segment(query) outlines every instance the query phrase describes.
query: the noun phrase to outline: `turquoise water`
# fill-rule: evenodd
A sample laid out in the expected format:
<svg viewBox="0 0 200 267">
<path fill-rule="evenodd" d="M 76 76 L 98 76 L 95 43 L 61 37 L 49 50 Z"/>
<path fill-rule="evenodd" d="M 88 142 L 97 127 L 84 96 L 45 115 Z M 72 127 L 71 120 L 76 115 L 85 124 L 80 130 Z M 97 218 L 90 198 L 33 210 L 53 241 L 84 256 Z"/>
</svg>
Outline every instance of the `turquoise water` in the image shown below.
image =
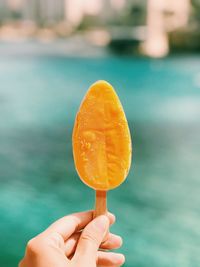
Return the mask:
<svg viewBox="0 0 200 267">
<path fill-rule="evenodd" d="M 5 45 L 0 45 L 0 171 L 0 227 L 1 231 L 0 248 L 0 267 L 16 266 L 22 256 L 26 242 L 56 219 L 69 213 L 93 208 L 94 193 L 79 180 L 74 168 L 71 147 L 71 132 L 76 111 L 83 96 L 89 85 L 99 79 L 105 79 L 113 84 L 124 106 L 131 131 L 133 143 L 133 164 L 126 182 L 119 188 L 110 192 L 108 197 L 109 209 L 117 215 L 117 221 L 112 231 L 124 236 L 124 244 L 121 250 L 126 256 L 126 267 L 200 267 L 200 174 L 200 56 L 175 56 L 160 60 L 153 60 L 142 58 L 119 57 L 105 53 L 84 57 L 59 53 L 56 49 L 50 53 L 43 52 L 39 46 L 28 50 L 18 43 L 17 48 L 11 45 L 5 49 Z"/>
</svg>

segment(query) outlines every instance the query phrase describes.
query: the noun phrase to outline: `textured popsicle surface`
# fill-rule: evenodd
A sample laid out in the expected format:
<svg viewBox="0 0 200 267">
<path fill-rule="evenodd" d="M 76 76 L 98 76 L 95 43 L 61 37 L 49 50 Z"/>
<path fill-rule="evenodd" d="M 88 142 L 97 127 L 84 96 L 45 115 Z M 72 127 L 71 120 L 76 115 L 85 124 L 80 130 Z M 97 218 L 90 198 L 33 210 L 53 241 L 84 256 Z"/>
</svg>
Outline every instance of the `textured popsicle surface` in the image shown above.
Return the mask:
<svg viewBox="0 0 200 267">
<path fill-rule="evenodd" d="M 120 185 L 125 179 L 129 170 L 131 162 L 131 139 L 127 121 L 121 104 L 118 97 L 113 88 L 110 84 L 104 81 L 96 81 L 89 89 L 82 102 L 76 117 L 73 133 L 73 150 L 75 165 L 78 173 L 83 182 L 89 186 L 97 190 L 107 190 L 112 189 Z"/>
</svg>

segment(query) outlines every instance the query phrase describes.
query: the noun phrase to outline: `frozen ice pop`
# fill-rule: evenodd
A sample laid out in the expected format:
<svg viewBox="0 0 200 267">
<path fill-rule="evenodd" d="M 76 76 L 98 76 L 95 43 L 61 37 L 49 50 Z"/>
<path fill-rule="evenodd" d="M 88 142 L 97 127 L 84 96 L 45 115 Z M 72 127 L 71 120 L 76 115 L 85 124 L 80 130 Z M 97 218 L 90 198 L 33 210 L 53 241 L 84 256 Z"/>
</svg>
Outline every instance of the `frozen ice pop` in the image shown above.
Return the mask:
<svg viewBox="0 0 200 267">
<path fill-rule="evenodd" d="M 76 116 L 73 132 L 73 152 L 76 169 L 82 181 L 87 185 L 97 191 L 96 207 L 100 205 L 102 210 L 96 213 L 105 213 L 106 205 L 106 191 L 117 187 L 126 179 L 131 163 L 131 140 L 129 128 L 123 108 L 115 91 L 111 85 L 105 81 L 98 81 L 90 87 L 83 100 Z"/>
</svg>

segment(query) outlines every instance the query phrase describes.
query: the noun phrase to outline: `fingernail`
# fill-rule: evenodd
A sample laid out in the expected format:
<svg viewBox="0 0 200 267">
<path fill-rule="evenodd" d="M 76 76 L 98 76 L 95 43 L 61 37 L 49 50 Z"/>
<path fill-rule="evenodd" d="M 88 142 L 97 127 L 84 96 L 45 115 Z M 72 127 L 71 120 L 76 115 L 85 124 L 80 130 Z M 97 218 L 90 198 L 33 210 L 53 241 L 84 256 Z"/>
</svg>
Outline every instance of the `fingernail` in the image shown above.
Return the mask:
<svg viewBox="0 0 200 267">
<path fill-rule="evenodd" d="M 116 240 L 117 238 L 120 244 L 121 247 L 123 243 L 123 240 L 121 236 L 117 235 L 114 236 L 116 236 Z"/>
<path fill-rule="evenodd" d="M 104 232 L 106 232 L 109 224 L 109 220 L 108 219 L 105 215 L 100 215 L 102 216 L 97 217 L 94 221 L 95 226 L 101 231 Z"/>
<path fill-rule="evenodd" d="M 120 265 L 120 266 L 124 264 L 125 262 L 125 256 L 124 255 L 120 253 L 116 253 L 115 255 L 116 265 Z"/>
</svg>

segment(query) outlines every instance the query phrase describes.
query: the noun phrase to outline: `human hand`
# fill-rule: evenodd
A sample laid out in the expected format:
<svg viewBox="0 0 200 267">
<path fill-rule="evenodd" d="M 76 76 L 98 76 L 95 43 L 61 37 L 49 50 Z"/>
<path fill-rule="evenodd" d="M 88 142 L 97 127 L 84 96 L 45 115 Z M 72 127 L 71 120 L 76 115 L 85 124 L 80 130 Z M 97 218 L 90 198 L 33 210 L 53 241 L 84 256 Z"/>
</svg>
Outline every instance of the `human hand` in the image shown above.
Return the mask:
<svg viewBox="0 0 200 267">
<path fill-rule="evenodd" d="M 26 249 L 25 256 L 19 264 L 19 267 L 94 267 L 98 266 L 105 267 L 116 267 L 121 266 L 124 262 L 124 257 L 122 254 L 105 251 L 118 248 L 122 245 L 122 240 L 119 236 L 109 233 L 108 232 L 109 226 L 115 222 L 115 216 L 110 213 L 106 216 L 103 215 L 98 217 L 93 220 L 93 211 L 88 211 L 86 212 L 76 213 L 64 217 L 55 222 L 43 232 L 28 242 Z"/>
</svg>

